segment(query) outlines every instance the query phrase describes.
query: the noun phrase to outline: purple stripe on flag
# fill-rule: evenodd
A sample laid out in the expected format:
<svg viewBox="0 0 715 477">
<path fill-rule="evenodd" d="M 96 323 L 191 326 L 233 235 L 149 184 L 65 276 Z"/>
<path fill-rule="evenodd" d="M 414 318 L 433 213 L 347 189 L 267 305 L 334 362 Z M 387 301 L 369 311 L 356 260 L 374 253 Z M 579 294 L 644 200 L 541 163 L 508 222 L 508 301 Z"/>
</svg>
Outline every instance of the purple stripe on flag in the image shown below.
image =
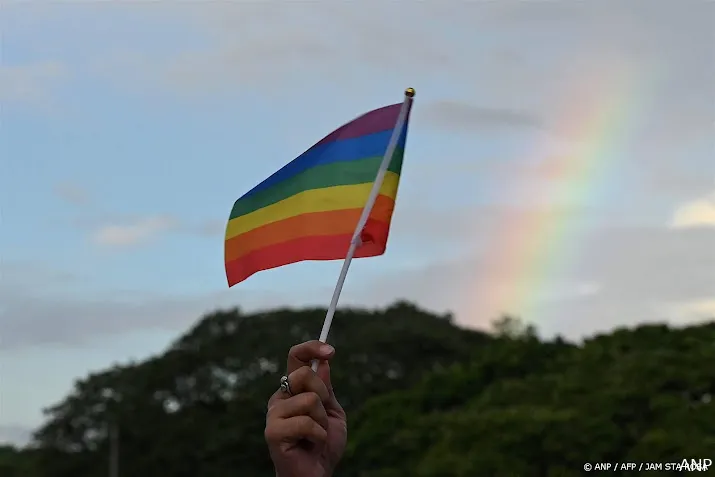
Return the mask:
<svg viewBox="0 0 715 477">
<path fill-rule="evenodd" d="M 383 107 L 369 112 L 342 126 L 328 135 L 312 147 L 327 143 L 345 139 L 355 138 L 387 130 L 393 129 L 396 125 L 402 103 L 392 105 Z"/>
</svg>

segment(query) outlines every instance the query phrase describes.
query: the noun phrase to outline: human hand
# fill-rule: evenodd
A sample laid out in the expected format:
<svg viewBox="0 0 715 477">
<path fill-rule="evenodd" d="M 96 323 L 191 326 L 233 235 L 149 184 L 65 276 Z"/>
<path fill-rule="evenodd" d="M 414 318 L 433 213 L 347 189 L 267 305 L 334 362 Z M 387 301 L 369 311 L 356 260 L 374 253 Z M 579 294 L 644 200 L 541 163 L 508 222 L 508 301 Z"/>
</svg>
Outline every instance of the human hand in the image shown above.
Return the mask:
<svg viewBox="0 0 715 477">
<path fill-rule="evenodd" d="M 291 348 L 287 359 L 287 373 L 290 391 L 292 395 L 280 389 L 273 394 L 269 401 L 266 421 L 265 436 L 278 477 L 331 477 L 345 449 L 347 438 L 346 414 L 334 395 L 330 379 L 330 370 L 328 362 L 335 355 L 335 350 L 330 346 L 315 340 L 302 343 Z M 313 372 L 310 366 L 313 359 L 320 361 L 317 373 Z"/>
</svg>

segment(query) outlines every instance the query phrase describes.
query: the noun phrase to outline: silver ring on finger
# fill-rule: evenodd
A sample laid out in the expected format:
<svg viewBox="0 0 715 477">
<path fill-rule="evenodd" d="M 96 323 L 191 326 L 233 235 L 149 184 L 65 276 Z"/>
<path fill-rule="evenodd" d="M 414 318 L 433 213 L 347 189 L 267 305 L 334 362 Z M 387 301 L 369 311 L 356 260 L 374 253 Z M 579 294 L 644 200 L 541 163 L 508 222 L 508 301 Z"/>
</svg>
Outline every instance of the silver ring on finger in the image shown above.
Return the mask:
<svg viewBox="0 0 715 477">
<path fill-rule="evenodd" d="M 280 387 L 281 391 L 282 391 L 290 396 L 293 396 L 293 393 L 291 389 L 288 377 L 289 376 L 283 376 L 281 377 L 280 382 Z"/>
</svg>

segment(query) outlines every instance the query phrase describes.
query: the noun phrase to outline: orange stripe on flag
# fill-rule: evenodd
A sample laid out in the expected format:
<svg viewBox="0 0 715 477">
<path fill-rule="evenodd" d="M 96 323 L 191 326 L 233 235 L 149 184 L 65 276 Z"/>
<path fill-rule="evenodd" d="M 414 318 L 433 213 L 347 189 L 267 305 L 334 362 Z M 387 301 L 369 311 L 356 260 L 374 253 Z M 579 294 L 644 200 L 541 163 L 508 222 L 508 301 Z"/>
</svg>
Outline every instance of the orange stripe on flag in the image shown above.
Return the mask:
<svg viewBox="0 0 715 477">
<path fill-rule="evenodd" d="M 349 247 L 352 233 L 340 235 L 304 237 L 255 250 L 239 259 L 225 263 L 229 286 L 232 286 L 246 279 L 259 271 L 266 270 L 297 262 L 308 260 L 332 260 L 344 258 Z M 385 250 L 385 245 L 380 243 L 366 243 L 357 248 L 355 258 L 377 256 L 383 254 Z M 388 236 L 387 224 L 376 222 L 372 225 L 380 224 L 383 230 L 381 235 Z"/>
<path fill-rule="evenodd" d="M 352 236 L 363 209 L 345 209 L 335 211 L 308 213 L 265 225 L 229 239 L 225 241 L 225 262 L 236 260 L 249 253 L 262 248 L 300 238 L 315 236 L 340 235 L 347 234 Z M 370 215 L 370 222 L 384 222 L 388 227 L 395 205 L 394 200 L 386 196 L 379 195 Z M 366 226 L 366 232 L 371 234 L 370 227 Z M 374 240 L 387 240 L 377 237 L 373 237 Z"/>
</svg>

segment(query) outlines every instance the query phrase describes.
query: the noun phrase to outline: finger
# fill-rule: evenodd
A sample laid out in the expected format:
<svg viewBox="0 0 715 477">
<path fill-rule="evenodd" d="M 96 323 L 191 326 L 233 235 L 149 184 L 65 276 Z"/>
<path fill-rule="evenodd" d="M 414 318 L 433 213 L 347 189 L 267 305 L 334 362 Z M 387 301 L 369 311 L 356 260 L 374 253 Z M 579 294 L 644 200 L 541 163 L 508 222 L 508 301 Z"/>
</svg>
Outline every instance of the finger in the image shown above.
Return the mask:
<svg viewBox="0 0 715 477">
<path fill-rule="evenodd" d="M 316 374 L 321 380 L 325 385 L 328 391 L 331 396 L 333 393 L 333 389 L 331 381 L 330 368 L 329 362 L 326 360 L 321 360 L 319 363 L 318 369 Z"/>
<path fill-rule="evenodd" d="M 305 439 L 317 444 L 323 444 L 327 438 L 327 431 L 316 422 L 308 416 L 296 416 L 286 419 L 278 419 L 269 421 L 265 429 L 264 434 L 266 441 L 270 444 L 277 444 L 285 442 L 296 442 Z"/>
<path fill-rule="evenodd" d="M 322 402 L 327 403 L 330 399 L 330 394 L 325 384 L 312 369 L 306 366 L 302 366 L 293 372 L 287 377 L 293 397 L 302 393 L 312 392 L 318 395 Z M 278 401 L 287 400 L 291 398 L 290 394 L 286 393 L 279 389 L 271 398 L 268 405 L 269 409 Z"/>
<path fill-rule="evenodd" d="M 289 374 L 301 367 L 310 365 L 311 360 L 317 359 L 324 360 L 331 359 L 335 352 L 333 347 L 317 340 L 313 340 L 293 346 L 289 352 L 287 362 L 287 373 Z"/>
<path fill-rule="evenodd" d="M 320 398 L 322 402 L 326 402 L 330 398 L 330 394 L 326 385 L 322 379 L 309 367 L 303 366 L 292 372 L 288 377 L 290 387 L 294 395 L 309 392 L 317 394 Z"/>
<path fill-rule="evenodd" d="M 309 416 L 322 427 L 327 430 L 328 426 L 328 416 L 325 408 L 320 398 L 316 393 L 310 392 L 306 392 L 282 401 L 268 410 L 267 421 L 286 419 L 302 415 Z"/>
<path fill-rule="evenodd" d="M 317 375 L 326 386 L 329 394 L 329 400 L 324 405 L 328 414 L 336 410 L 340 413 L 344 412 L 342 407 L 337 399 L 332 385 L 330 371 L 330 366 L 328 361 L 321 361 L 318 370 Z"/>
</svg>

